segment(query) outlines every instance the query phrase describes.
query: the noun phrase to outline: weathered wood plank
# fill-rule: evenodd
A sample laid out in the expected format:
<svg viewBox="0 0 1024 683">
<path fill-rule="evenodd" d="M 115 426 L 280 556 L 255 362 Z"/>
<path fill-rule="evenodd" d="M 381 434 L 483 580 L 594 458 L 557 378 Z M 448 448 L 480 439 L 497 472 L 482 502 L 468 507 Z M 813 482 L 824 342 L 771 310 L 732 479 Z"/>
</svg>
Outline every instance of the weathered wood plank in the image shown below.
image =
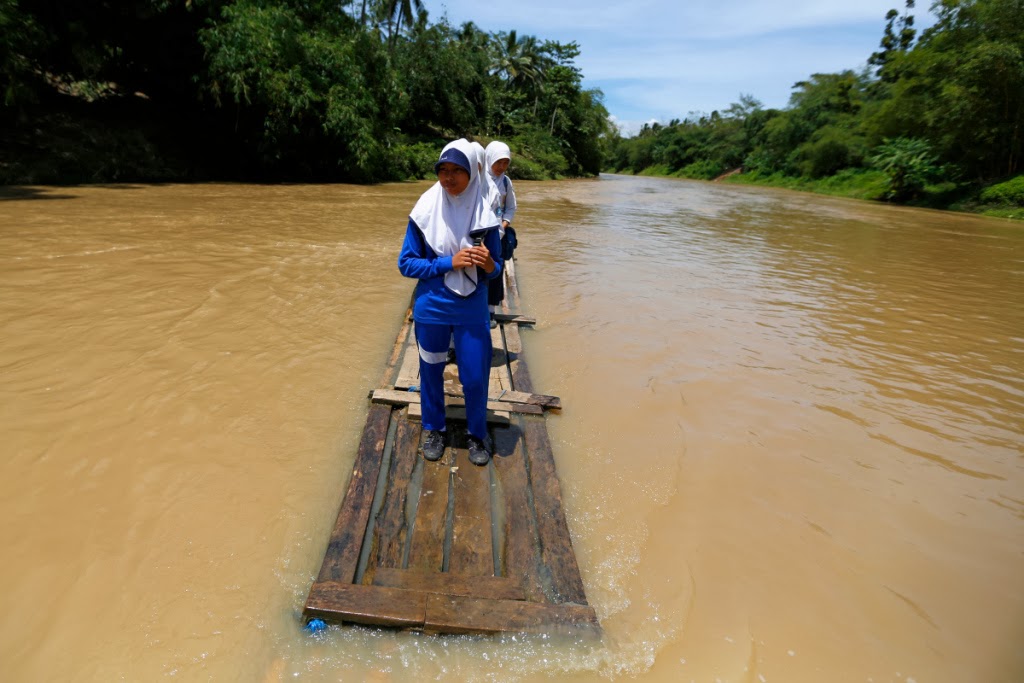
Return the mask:
<svg viewBox="0 0 1024 683">
<path fill-rule="evenodd" d="M 512 578 L 487 576 L 471 576 L 448 573 L 440 573 L 415 570 L 380 568 L 374 578 L 374 585 L 387 586 L 425 592 L 493 599 L 525 600 L 524 589 Z"/>
<path fill-rule="evenodd" d="M 505 264 L 505 298 L 503 302 L 503 310 L 512 311 L 517 311 L 521 310 L 520 301 L 520 294 L 518 288 L 518 281 L 516 275 L 516 263 L 514 257 Z"/>
<path fill-rule="evenodd" d="M 496 387 L 500 389 L 510 388 L 510 382 L 507 386 L 502 384 L 502 380 L 503 378 L 500 367 L 492 364 L 489 373 L 488 381 L 489 389 Z"/>
<path fill-rule="evenodd" d="M 418 346 L 414 337 L 410 336 L 409 342 L 405 347 L 402 363 L 395 384 L 396 387 L 407 389 L 411 386 L 419 385 L 419 355 Z M 414 336 L 414 327 L 414 323 L 409 323 L 412 328 L 409 334 Z"/>
<path fill-rule="evenodd" d="M 395 369 L 404 358 L 404 352 L 406 348 L 406 343 L 412 330 L 411 309 L 408 310 L 405 321 L 400 329 L 391 353 L 386 364 L 381 380 L 380 387 L 385 388 L 391 386 L 396 380 L 395 373 Z"/>
<path fill-rule="evenodd" d="M 491 383 L 489 393 L 496 389 L 500 391 L 512 391 L 512 384 L 508 361 L 508 355 L 505 345 L 502 325 L 491 330 L 492 340 Z"/>
<path fill-rule="evenodd" d="M 529 484 L 521 439 L 521 429 L 517 423 L 507 428 L 495 428 L 493 432 L 495 451 L 492 461 L 503 506 L 503 539 L 500 557 L 502 575 L 516 579 L 522 586 L 528 600 L 541 603 L 546 599 L 540 576 L 540 549 L 535 517 L 528 495 Z"/>
<path fill-rule="evenodd" d="M 444 547 L 447 531 L 447 519 L 450 472 L 450 451 L 437 462 L 423 462 L 423 478 L 413 530 L 413 535 L 408 564 L 409 569 L 420 569 L 441 572 L 443 567 Z"/>
<path fill-rule="evenodd" d="M 496 321 L 505 324 L 530 325 L 535 325 L 537 320 L 533 317 L 511 313 L 495 313 L 494 316 Z"/>
<path fill-rule="evenodd" d="M 465 633 L 535 632 L 548 634 L 561 631 L 573 633 L 583 630 L 597 630 L 598 624 L 593 608 L 585 605 L 555 605 L 525 601 L 495 600 L 434 594 L 427 594 L 423 629 L 428 632 Z"/>
<path fill-rule="evenodd" d="M 529 394 L 534 394 L 532 381 L 527 366 L 523 357 L 523 347 L 518 326 L 512 325 L 506 327 L 504 331 L 506 340 L 506 346 L 509 357 L 509 364 L 513 390 Z"/>
<path fill-rule="evenodd" d="M 317 581 L 334 581 L 353 582 L 362 542 L 367 526 L 392 410 L 388 405 L 372 405 L 369 411 L 346 494 L 339 512 Z"/>
<path fill-rule="evenodd" d="M 387 587 L 369 586 L 339 582 L 323 582 L 313 584 L 304 611 L 306 619 L 318 618 L 335 623 L 344 621 L 363 624 L 413 628 L 421 626 L 425 620 L 426 593 Z"/>
<path fill-rule="evenodd" d="M 538 415 L 543 413 L 543 405 L 539 403 L 532 403 L 528 400 L 535 397 L 517 392 L 510 392 L 510 396 L 528 399 L 519 401 L 507 401 L 488 400 L 487 405 L 488 410 L 499 412 L 515 412 Z M 417 405 L 421 404 L 421 394 L 417 392 L 402 391 L 395 389 L 376 389 L 369 395 L 373 402 L 396 406 Z M 448 405 L 455 406 L 465 406 L 464 400 L 459 396 L 448 394 L 450 398 Z M 558 402 L 557 397 L 535 396 L 536 400 L 542 401 L 548 398 L 553 398 Z"/>
<path fill-rule="evenodd" d="M 510 421 L 510 417 L 508 409 L 515 404 L 497 405 L 503 409 L 497 411 L 488 409 L 486 415 L 486 419 L 489 424 L 504 425 L 508 425 Z M 466 421 L 466 415 L 464 405 L 451 405 L 446 407 L 446 420 Z M 420 404 L 413 403 L 409 405 L 408 417 L 417 420 L 422 420 L 422 412 Z M 521 408 L 520 412 L 529 412 Z"/>
<path fill-rule="evenodd" d="M 560 398 L 556 396 L 526 393 L 519 391 L 508 390 L 501 392 L 490 392 L 488 396 L 489 400 L 497 400 L 504 402 L 515 403 L 538 406 L 549 409 L 561 409 L 562 407 Z"/>
<path fill-rule="evenodd" d="M 586 604 L 584 588 L 573 548 L 563 508 L 560 487 L 545 424 L 542 419 L 524 417 L 522 420 L 528 467 L 540 542 L 543 567 L 550 574 L 549 584 L 552 602 Z"/>
<path fill-rule="evenodd" d="M 493 558 L 491 520 L 490 481 L 488 467 L 474 465 L 469 461 L 467 448 L 456 448 L 455 452 L 454 483 L 454 496 L 455 500 L 452 543 L 448 566 L 451 573 L 479 576 L 491 576 L 495 575 Z"/>
<path fill-rule="evenodd" d="M 409 501 L 407 497 L 409 486 L 417 460 L 422 428 L 420 423 L 403 419 L 399 421 L 392 456 L 385 503 L 382 507 L 375 526 L 377 556 L 370 561 L 377 567 L 399 568 L 403 565 L 406 541 L 410 525 L 409 505 L 415 505 L 415 501 Z"/>
</svg>

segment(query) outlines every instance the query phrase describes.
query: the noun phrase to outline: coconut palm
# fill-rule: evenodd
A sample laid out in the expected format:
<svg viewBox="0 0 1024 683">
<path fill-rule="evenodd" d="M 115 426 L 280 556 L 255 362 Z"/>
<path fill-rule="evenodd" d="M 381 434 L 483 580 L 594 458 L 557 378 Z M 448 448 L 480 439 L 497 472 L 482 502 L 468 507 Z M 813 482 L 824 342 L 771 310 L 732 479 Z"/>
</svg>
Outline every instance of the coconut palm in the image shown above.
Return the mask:
<svg viewBox="0 0 1024 683">
<path fill-rule="evenodd" d="M 423 11 L 423 7 L 422 0 L 385 0 L 385 15 L 388 19 L 389 33 L 392 46 L 400 33 L 403 20 L 408 26 L 412 26 L 415 20 L 413 7 L 417 14 Z M 391 29 L 392 22 L 396 22 L 393 32 Z"/>
<path fill-rule="evenodd" d="M 502 33 L 495 36 L 495 52 L 491 65 L 491 72 L 503 77 L 508 88 L 522 88 L 528 83 L 536 83 L 540 75 L 537 68 L 538 54 L 536 37 L 527 36 L 520 40 L 516 31 L 513 30 L 506 34 Z"/>
</svg>

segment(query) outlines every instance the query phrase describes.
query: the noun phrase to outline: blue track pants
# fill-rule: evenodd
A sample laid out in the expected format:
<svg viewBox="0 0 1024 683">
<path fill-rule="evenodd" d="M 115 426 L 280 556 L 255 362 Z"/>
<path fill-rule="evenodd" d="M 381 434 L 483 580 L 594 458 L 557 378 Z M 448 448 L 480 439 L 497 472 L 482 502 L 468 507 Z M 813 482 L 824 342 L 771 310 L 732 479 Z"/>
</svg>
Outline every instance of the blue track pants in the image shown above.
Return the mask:
<svg viewBox="0 0 1024 683">
<path fill-rule="evenodd" d="M 441 325 L 416 322 L 415 327 L 420 359 L 420 367 L 422 422 L 424 429 L 441 431 L 445 429 L 445 415 L 443 374 L 450 340 L 454 338 L 454 343 L 459 377 L 466 401 L 466 410 L 469 433 L 480 439 L 486 438 L 486 407 L 492 350 L 490 330 L 487 322 L 470 325 Z"/>
</svg>

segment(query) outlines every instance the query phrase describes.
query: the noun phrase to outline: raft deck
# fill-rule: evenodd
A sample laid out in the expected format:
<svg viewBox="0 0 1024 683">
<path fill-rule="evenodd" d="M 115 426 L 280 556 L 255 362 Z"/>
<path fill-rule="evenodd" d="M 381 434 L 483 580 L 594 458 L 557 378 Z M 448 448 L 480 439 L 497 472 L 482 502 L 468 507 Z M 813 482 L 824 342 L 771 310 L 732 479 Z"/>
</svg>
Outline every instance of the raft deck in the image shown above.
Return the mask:
<svg viewBox="0 0 1024 683">
<path fill-rule="evenodd" d="M 449 445 L 440 461 L 427 463 L 419 452 L 421 438 L 418 353 L 411 315 L 407 313 L 379 387 L 371 395 L 371 405 L 346 494 L 334 526 L 319 575 L 311 587 L 303 618 L 381 626 L 433 633 L 479 634 L 518 632 L 600 631 L 594 609 L 588 605 L 564 514 L 558 477 L 545 423 L 545 411 L 562 407 L 557 397 L 535 394 L 523 354 L 520 327 L 534 321 L 519 314 L 519 296 L 513 260 L 508 260 L 505 273 L 506 299 L 492 335 L 493 348 L 488 407 L 488 426 L 494 445 L 494 457 L 486 467 L 468 462 L 463 399 L 455 365 L 446 366 L 445 381 Z"/>
</svg>

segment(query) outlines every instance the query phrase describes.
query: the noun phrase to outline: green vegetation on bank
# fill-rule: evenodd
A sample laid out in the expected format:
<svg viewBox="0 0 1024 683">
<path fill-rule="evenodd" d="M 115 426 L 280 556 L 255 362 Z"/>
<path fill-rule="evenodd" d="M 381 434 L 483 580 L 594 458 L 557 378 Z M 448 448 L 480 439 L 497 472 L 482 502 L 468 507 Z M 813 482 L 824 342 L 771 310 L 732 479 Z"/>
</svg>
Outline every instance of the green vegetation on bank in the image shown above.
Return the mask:
<svg viewBox="0 0 1024 683">
<path fill-rule="evenodd" d="M 938 21 L 919 35 L 913 25 L 914 0 L 906 0 L 906 10 L 888 12 L 879 51 L 870 56 L 865 71 L 815 74 L 795 85 L 787 109 L 766 109 L 748 94 L 724 111 L 645 126 L 635 138 L 612 137 L 604 171 L 711 179 L 741 168 L 723 181 L 762 184 L 847 196 L 1024 218 L 1024 0 L 936 0 L 930 8 Z"/>
<path fill-rule="evenodd" d="M 374 182 L 425 177 L 444 142 L 462 136 L 480 140 L 505 139 L 516 152 L 513 176 L 537 179 L 598 174 L 610 125 L 600 91 L 583 89 L 581 72 L 574 64 L 579 47 L 506 31 L 489 35 L 470 23 L 454 28 L 445 19 L 433 24 L 418 0 L 153 0 L 43 2 L 0 0 L 0 184 L 228 179 Z"/>
</svg>

